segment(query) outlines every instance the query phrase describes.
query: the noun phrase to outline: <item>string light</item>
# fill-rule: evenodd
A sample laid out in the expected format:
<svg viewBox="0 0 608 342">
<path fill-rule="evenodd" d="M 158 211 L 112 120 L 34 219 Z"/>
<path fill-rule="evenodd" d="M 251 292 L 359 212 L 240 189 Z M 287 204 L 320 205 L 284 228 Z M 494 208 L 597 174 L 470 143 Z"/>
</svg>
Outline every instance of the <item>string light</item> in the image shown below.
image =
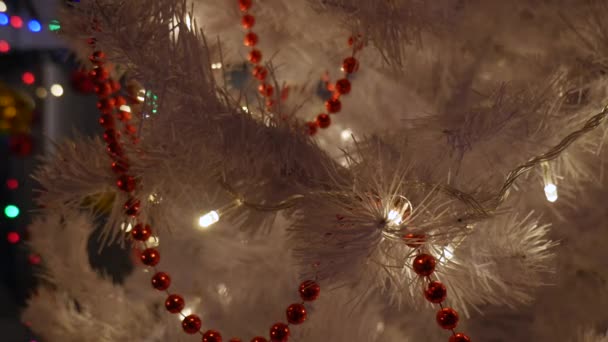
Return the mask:
<svg viewBox="0 0 608 342">
<path fill-rule="evenodd" d="M 21 28 L 23 25 L 23 20 L 18 16 L 11 16 L 10 19 L 10 23 L 12 27 L 17 28 Z"/>
<path fill-rule="evenodd" d="M 28 29 L 32 32 L 40 32 L 42 28 L 42 26 L 38 20 L 33 19 L 28 22 Z"/>
<path fill-rule="evenodd" d="M 20 211 L 18 207 L 14 205 L 10 204 L 5 207 L 4 212 L 5 216 L 12 219 L 17 217 L 19 215 Z"/>
<path fill-rule="evenodd" d="M 454 249 L 451 245 L 447 245 L 449 246 L 444 247 L 441 254 L 439 258 L 439 262 L 442 263 L 447 263 L 454 255 Z"/>
<path fill-rule="evenodd" d="M 64 91 L 62 86 L 58 84 L 54 84 L 50 87 L 50 91 L 53 96 L 58 97 L 62 96 Z"/>
<path fill-rule="evenodd" d="M 7 41 L 3 40 L 0 40 L 0 53 L 8 53 L 10 50 L 10 45 Z"/>
<path fill-rule="evenodd" d="M 35 92 L 37 97 L 43 99 L 47 97 L 48 93 L 46 89 L 42 87 L 38 87 Z"/>
<path fill-rule="evenodd" d="M 214 223 L 218 222 L 220 217 L 218 212 L 216 211 L 210 211 L 204 215 L 200 216 L 198 221 L 198 225 L 202 228 L 207 228 L 214 224 Z"/>
<path fill-rule="evenodd" d="M 22 80 L 24 84 L 29 85 L 33 84 L 35 81 L 35 77 L 33 73 L 29 72 L 26 72 L 22 74 Z"/>
<path fill-rule="evenodd" d="M 118 108 L 122 111 L 128 112 L 131 113 L 131 107 L 127 105 L 122 105 Z"/>
<path fill-rule="evenodd" d="M 549 183 L 545 185 L 544 189 L 545 195 L 548 201 L 551 202 L 555 202 L 558 198 L 557 190 L 557 186 L 556 185 L 552 183 Z"/>
<path fill-rule="evenodd" d="M 9 190 L 15 190 L 18 188 L 19 184 L 18 180 L 13 178 L 6 180 L 6 185 Z"/>
<path fill-rule="evenodd" d="M 217 70 L 222 68 L 222 63 L 220 62 L 216 62 L 218 63 L 213 63 L 212 62 L 211 67 L 213 70 Z"/>
<path fill-rule="evenodd" d="M 7 11 L 7 7 L 4 1 L 0 1 L 0 12 L 5 12 Z"/>
<path fill-rule="evenodd" d="M 341 132 L 341 139 L 344 141 L 350 140 L 352 135 L 352 131 L 350 129 L 346 129 Z"/>
<path fill-rule="evenodd" d="M 400 225 L 402 221 L 403 218 L 402 217 L 397 210 L 390 210 L 387 216 L 388 221 L 393 224 L 396 225 Z"/>
<path fill-rule="evenodd" d="M 144 102 L 145 98 L 146 91 L 145 89 L 141 89 L 138 91 L 137 98 L 139 102 Z"/>
<path fill-rule="evenodd" d="M 120 229 L 127 233 L 131 231 L 133 227 L 131 223 L 126 223 L 122 222 L 121 225 Z"/>
<path fill-rule="evenodd" d="M 51 20 L 48 25 L 50 31 L 56 31 L 60 30 L 61 26 L 59 21 L 57 20 Z"/>
<path fill-rule="evenodd" d="M 19 234 L 16 232 L 9 232 L 7 235 L 7 241 L 12 244 L 17 244 L 20 240 L 21 239 Z"/>
<path fill-rule="evenodd" d="M 0 13 L 0 26 L 5 26 L 9 24 L 9 16 L 4 13 Z"/>
</svg>

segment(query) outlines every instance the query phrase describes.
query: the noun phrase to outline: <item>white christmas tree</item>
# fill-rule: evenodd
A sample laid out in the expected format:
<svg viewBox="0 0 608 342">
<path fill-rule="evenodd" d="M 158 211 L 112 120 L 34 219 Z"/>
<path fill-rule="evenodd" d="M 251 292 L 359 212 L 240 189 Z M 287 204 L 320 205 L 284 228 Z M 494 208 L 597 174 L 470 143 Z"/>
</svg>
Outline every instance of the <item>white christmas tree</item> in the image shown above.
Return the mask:
<svg viewBox="0 0 608 342">
<path fill-rule="evenodd" d="M 44 188 L 39 199 L 44 208 L 33 225 L 31 244 L 44 258 L 43 284 L 23 315 L 43 341 L 451 341 L 605 341 L 607 293 L 605 179 L 608 49 L 608 5 L 603 1 L 531 1 L 305 0 L 281 1 L 90 0 L 75 4 L 64 13 L 61 32 L 89 65 L 98 93 L 103 138 L 61 142 L 35 176 Z M 119 283 L 91 266 L 87 247 L 100 228 L 99 248 L 118 245 L 134 252 L 135 269 Z M 115 79 L 127 79 L 121 90 Z M 110 205 L 102 211 L 102 198 Z"/>
</svg>

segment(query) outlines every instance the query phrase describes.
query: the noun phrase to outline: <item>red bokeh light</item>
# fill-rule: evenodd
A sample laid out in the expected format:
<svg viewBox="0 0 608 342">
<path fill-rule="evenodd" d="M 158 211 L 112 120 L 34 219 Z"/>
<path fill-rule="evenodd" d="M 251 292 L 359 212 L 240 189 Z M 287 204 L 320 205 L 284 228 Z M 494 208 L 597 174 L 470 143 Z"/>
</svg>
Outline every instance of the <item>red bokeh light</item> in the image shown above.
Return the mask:
<svg viewBox="0 0 608 342">
<path fill-rule="evenodd" d="M 9 232 L 7 235 L 7 239 L 9 243 L 14 244 L 18 243 L 20 240 L 21 239 L 19 234 L 16 232 Z"/>
<path fill-rule="evenodd" d="M 41 260 L 41 259 L 40 255 L 33 253 L 28 256 L 28 262 L 32 265 L 36 265 L 40 264 Z"/>
<path fill-rule="evenodd" d="M 8 42 L 4 40 L 0 40 L 0 53 L 8 53 L 10 50 L 10 46 Z"/>
<path fill-rule="evenodd" d="M 11 16 L 10 21 L 11 26 L 15 28 L 21 28 L 23 25 L 23 20 L 18 16 Z"/>
<path fill-rule="evenodd" d="M 22 79 L 23 83 L 27 85 L 32 85 L 35 81 L 35 77 L 33 73 L 29 72 L 25 72 L 24 74 L 23 72 Z"/>
<path fill-rule="evenodd" d="M 15 190 L 18 188 L 19 184 L 18 180 L 13 178 L 6 180 L 6 185 L 9 190 Z"/>
</svg>

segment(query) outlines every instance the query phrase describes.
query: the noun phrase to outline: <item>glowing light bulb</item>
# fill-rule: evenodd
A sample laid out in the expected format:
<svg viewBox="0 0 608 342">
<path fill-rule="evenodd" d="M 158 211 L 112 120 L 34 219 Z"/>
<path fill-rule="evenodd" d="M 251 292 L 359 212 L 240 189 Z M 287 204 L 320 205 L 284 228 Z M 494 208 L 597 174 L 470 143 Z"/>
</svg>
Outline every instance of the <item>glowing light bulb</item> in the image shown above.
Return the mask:
<svg viewBox="0 0 608 342">
<path fill-rule="evenodd" d="M 210 212 L 204 215 L 199 217 L 198 223 L 201 228 L 207 228 L 214 224 L 214 223 L 218 222 L 220 217 L 218 212 L 216 211 L 210 211 Z"/>
<path fill-rule="evenodd" d="M 557 190 L 557 186 L 556 185 L 552 183 L 548 183 L 544 188 L 545 195 L 548 201 L 551 202 L 555 202 L 558 198 Z"/>
<path fill-rule="evenodd" d="M 62 86 L 58 84 L 54 84 L 50 87 L 50 91 L 53 96 L 58 97 L 62 96 L 64 91 Z"/>
<path fill-rule="evenodd" d="M 399 212 L 396 210 L 390 210 L 387 216 L 388 221 L 393 224 L 396 225 L 400 225 L 403 219 Z"/>
<path fill-rule="evenodd" d="M 5 12 L 7 11 L 7 7 L 4 1 L 0 1 L 0 12 Z"/>
<path fill-rule="evenodd" d="M 28 22 L 28 29 L 32 32 L 40 32 L 42 28 L 42 26 L 39 21 L 33 19 Z"/>
<path fill-rule="evenodd" d="M 0 26 L 5 26 L 9 24 L 9 17 L 4 13 L 0 13 Z"/>
<path fill-rule="evenodd" d="M 186 14 L 185 21 L 186 27 L 187 25 L 188 30 L 191 30 L 192 26 L 192 21 L 190 16 L 188 15 L 190 14 Z"/>
<path fill-rule="evenodd" d="M 8 53 L 10 50 L 10 44 L 6 41 L 4 40 L 0 40 L 0 53 Z M 1 21 L 1 17 L 0 19 Z"/>
<path fill-rule="evenodd" d="M 184 316 L 188 316 L 192 314 L 193 313 L 193 309 L 189 307 L 185 307 L 181 312 L 182 315 Z M 181 321 L 182 320 L 182 316 L 181 315 L 177 315 L 179 320 Z"/>
<path fill-rule="evenodd" d="M 160 242 L 159 238 L 155 236 L 150 236 L 146 242 L 148 247 L 155 247 L 159 246 Z"/>
<path fill-rule="evenodd" d="M 131 223 L 123 223 L 125 222 L 121 223 L 121 230 L 122 230 L 127 233 L 131 231 L 132 229 L 133 228 Z"/>
<path fill-rule="evenodd" d="M 144 102 L 145 98 L 146 90 L 144 89 L 140 89 L 138 92 L 137 97 L 138 101 L 143 102 Z"/>
<path fill-rule="evenodd" d="M 352 135 L 352 131 L 350 129 L 346 129 L 341 132 L 341 139 L 344 141 L 350 140 Z"/>
<path fill-rule="evenodd" d="M 118 108 L 122 111 L 128 112 L 131 113 L 131 107 L 127 105 L 122 105 Z"/>
<path fill-rule="evenodd" d="M 6 217 L 13 219 L 20 215 L 20 210 L 17 206 L 13 205 L 7 205 L 4 209 L 4 213 Z"/>
<path fill-rule="evenodd" d="M 213 63 L 212 62 L 211 67 L 213 70 L 217 70 L 222 68 L 222 63 L 220 62 L 216 62 L 218 63 Z"/>
<path fill-rule="evenodd" d="M 449 246 L 444 247 L 441 254 L 439 258 L 439 262 L 441 263 L 445 263 L 447 262 L 454 256 L 453 251 L 454 253 L 454 249 L 451 245 L 447 245 Z"/>
</svg>

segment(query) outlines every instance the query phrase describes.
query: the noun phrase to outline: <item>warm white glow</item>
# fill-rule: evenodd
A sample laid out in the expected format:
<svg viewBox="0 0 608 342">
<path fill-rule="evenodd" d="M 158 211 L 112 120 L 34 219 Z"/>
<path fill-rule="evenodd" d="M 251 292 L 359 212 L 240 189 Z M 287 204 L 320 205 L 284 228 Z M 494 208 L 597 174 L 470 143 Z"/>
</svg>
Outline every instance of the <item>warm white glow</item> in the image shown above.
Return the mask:
<svg viewBox="0 0 608 342">
<path fill-rule="evenodd" d="M 148 247 L 155 247 L 159 246 L 160 242 L 158 237 L 152 236 L 146 241 Z"/>
<path fill-rule="evenodd" d="M 7 7 L 5 3 L 3 2 L 5 1 L 0 1 L 0 12 L 5 12 L 7 11 Z"/>
<path fill-rule="evenodd" d="M 403 219 L 399 212 L 398 211 L 393 209 L 389 211 L 387 218 L 389 222 L 395 225 L 400 225 Z"/>
<path fill-rule="evenodd" d="M 222 67 L 222 63 L 220 62 L 216 62 L 218 63 L 213 63 L 211 64 L 211 68 L 214 70 L 221 69 Z"/>
<path fill-rule="evenodd" d="M 248 107 L 247 106 L 243 106 L 241 107 L 244 112 L 248 113 L 249 111 Z"/>
<path fill-rule="evenodd" d="M 546 197 L 549 202 L 555 202 L 558 198 L 557 190 L 557 186 L 555 184 L 549 183 L 544 187 L 544 189 Z"/>
<path fill-rule="evenodd" d="M 188 316 L 192 314 L 193 312 L 192 308 L 188 307 L 185 307 L 181 312 L 184 316 Z M 180 315 L 177 315 L 178 318 L 181 322 L 182 318 Z"/>
<path fill-rule="evenodd" d="M 344 141 L 350 140 L 351 139 L 352 131 L 350 129 L 346 129 L 341 132 L 341 139 Z"/>
<path fill-rule="evenodd" d="M 127 105 L 123 105 L 118 108 L 122 111 L 123 111 L 131 113 L 131 107 Z"/>
<path fill-rule="evenodd" d="M 148 198 L 149 202 L 156 204 L 160 203 L 162 199 L 159 194 L 155 193 L 151 193 Z"/>
<path fill-rule="evenodd" d="M 192 21 L 190 16 L 187 14 L 185 18 L 185 23 L 189 31 L 190 30 L 191 30 L 192 25 Z"/>
<path fill-rule="evenodd" d="M 146 90 L 144 89 L 140 89 L 138 92 L 137 97 L 138 101 L 143 102 L 144 102 L 145 98 Z"/>
<path fill-rule="evenodd" d="M 121 223 L 121 227 L 120 227 L 123 231 L 128 233 L 129 232 L 132 230 L 132 226 L 131 223 Z"/>
<path fill-rule="evenodd" d="M 219 221 L 219 213 L 216 211 L 212 211 L 200 217 L 199 218 L 198 223 L 201 228 L 207 228 Z"/>
<path fill-rule="evenodd" d="M 54 84 L 50 87 L 50 91 L 53 96 L 59 97 L 63 95 L 64 91 L 62 86 L 58 84 Z"/>
<path fill-rule="evenodd" d="M 440 257 L 439 260 L 440 263 L 445 263 L 451 259 L 454 255 L 454 253 L 453 255 L 454 250 L 452 246 L 449 245 L 444 248 Z"/>
<path fill-rule="evenodd" d="M 46 89 L 42 87 L 38 87 L 35 92 L 37 96 L 38 97 L 42 99 L 47 97 L 48 93 Z"/>
</svg>

